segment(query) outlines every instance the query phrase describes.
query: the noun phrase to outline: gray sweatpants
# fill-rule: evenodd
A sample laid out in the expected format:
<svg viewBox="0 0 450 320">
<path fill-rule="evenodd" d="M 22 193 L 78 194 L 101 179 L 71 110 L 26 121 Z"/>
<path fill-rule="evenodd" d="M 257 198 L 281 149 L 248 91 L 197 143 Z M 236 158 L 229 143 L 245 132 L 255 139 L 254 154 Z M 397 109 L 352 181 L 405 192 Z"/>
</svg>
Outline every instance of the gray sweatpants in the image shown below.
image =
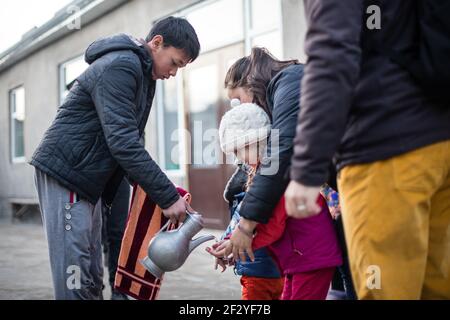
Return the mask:
<svg viewBox="0 0 450 320">
<path fill-rule="evenodd" d="M 100 199 L 95 206 L 82 199 L 77 200 L 75 194 L 61 185 L 54 179 L 36 168 L 35 173 L 35 182 L 37 190 L 45 233 L 48 243 L 51 270 L 54 289 L 55 299 L 102 299 L 103 275 L 101 238 L 102 214 L 102 207 Z"/>
</svg>

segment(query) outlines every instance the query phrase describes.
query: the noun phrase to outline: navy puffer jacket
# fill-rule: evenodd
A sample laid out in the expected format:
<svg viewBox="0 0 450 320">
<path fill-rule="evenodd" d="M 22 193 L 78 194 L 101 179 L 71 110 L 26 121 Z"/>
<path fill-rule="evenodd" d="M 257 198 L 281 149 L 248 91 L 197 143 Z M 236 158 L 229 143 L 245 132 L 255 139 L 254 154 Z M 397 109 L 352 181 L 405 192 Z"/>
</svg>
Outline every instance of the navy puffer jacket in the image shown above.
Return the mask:
<svg viewBox="0 0 450 320">
<path fill-rule="evenodd" d="M 272 132 L 268 142 L 268 155 L 261 164 L 242 203 L 240 213 L 245 218 L 256 221 L 260 223 L 267 223 L 286 189 L 289 182 L 288 170 L 291 164 L 291 159 L 293 152 L 293 142 L 295 135 L 298 114 L 300 110 L 300 87 L 304 66 L 301 64 L 295 64 L 287 67 L 280 71 L 269 83 L 266 92 L 266 96 L 267 104 L 271 111 L 272 115 Z"/>
<path fill-rule="evenodd" d="M 125 34 L 100 39 L 91 44 L 86 51 L 85 59 L 90 65 L 85 72 L 77 78 L 68 95 L 58 111 L 55 119 L 45 134 L 30 163 L 34 166 L 57 180 L 60 184 L 94 204 L 102 197 L 107 204 L 111 203 L 117 189 L 125 174 L 140 185 L 153 200 L 163 209 L 170 206 L 180 197 L 174 186 L 150 156 L 140 141 L 147 121 L 155 91 L 156 81 L 151 79 L 152 61 L 147 45 Z"/>
</svg>

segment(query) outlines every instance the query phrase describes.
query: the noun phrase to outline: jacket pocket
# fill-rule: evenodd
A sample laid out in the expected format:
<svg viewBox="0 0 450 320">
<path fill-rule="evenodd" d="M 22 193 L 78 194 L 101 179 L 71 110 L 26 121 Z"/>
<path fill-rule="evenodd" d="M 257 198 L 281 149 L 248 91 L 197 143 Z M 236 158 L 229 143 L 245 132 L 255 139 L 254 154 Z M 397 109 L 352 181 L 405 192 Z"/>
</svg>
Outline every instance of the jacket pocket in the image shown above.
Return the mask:
<svg viewBox="0 0 450 320">
<path fill-rule="evenodd" d="M 98 151 L 99 143 L 100 140 L 98 135 L 96 135 L 94 142 L 85 153 L 85 154 L 80 160 L 74 167 L 74 169 L 81 169 L 85 167 L 90 161 L 96 152 Z"/>
<path fill-rule="evenodd" d="M 298 244 L 296 240 L 295 235 L 292 231 L 293 230 L 289 230 L 288 232 L 290 243 L 291 241 L 291 254 L 295 256 L 303 256 L 305 251 L 303 247 Z"/>
<path fill-rule="evenodd" d="M 431 152 L 426 153 L 419 149 L 420 150 L 415 150 L 397 157 L 392 158 L 391 162 L 393 173 L 393 180 L 397 189 L 400 190 L 414 192 L 425 192 L 433 187 L 433 170 L 436 171 L 433 167 L 432 161 L 428 161 L 434 156 Z"/>
</svg>

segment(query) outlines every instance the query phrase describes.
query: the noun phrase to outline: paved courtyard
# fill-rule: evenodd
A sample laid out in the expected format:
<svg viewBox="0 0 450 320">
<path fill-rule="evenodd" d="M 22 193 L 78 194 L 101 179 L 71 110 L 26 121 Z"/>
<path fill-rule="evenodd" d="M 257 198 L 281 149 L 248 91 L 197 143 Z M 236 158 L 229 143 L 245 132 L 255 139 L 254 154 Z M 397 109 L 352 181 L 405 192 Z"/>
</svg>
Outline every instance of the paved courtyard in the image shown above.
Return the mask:
<svg viewBox="0 0 450 320">
<path fill-rule="evenodd" d="M 0 299 L 12 300 L 21 299 L 53 299 L 46 240 L 45 241 L 42 225 L 34 223 L 12 223 L 8 220 L 2 219 L 0 223 Z M 185 264 L 179 269 L 166 275 L 160 292 L 159 299 L 219 299 L 240 299 L 240 290 L 239 277 L 234 274 L 232 269 L 227 269 L 223 274 L 214 269 L 214 259 L 205 252 L 205 247 L 212 242 L 207 242 L 198 247 L 189 257 Z M 211 233 L 220 237 L 220 232 L 216 230 L 202 230 L 201 234 Z M 104 294 L 106 300 L 110 297 L 110 289 L 107 285 Z M 105 275 L 105 284 L 109 283 Z"/>
</svg>

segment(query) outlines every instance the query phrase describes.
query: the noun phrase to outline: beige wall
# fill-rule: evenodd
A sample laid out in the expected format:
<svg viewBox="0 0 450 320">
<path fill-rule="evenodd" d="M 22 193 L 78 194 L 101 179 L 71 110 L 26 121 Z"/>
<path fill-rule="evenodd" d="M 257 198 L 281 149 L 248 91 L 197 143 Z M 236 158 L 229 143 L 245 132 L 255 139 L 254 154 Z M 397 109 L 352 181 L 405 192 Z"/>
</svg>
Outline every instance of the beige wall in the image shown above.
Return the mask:
<svg viewBox="0 0 450 320">
<path fill-rule="evenodd" d="M 24 85 L 26 98 L 26 118 L 24 126 L 25 142 L 25 155 L 28 161 L 42 137 L 45 131 L 49 126 L 56 113 L 59 102 L 59 64 L 84 53 L 85 49 L 91 42 L 100 37 L 121 32 L 128 33 L 138 37 L 145 37 L 150 29 L 152 22 L 162 16 L 169 15 L 200 1 L 198 0 L 133 0 L 126 3 L 91 23 L 84 26 L 81 20 L 81 29 L 36 52 L 0 74 L 0 128 L 1 132 L 0 143 L 0 215 L 10 215 L 9 198 L 35 198 L 35 194 L 33 178 L 33 168 L 26 163 L 12 164 L 10 160 L 9 107 L 8 91 L 19 85 Z M 299 0 L 282 0 L 282 23 L 284 54 L 286 58 L 299 58 L 304 62 L 303 43 L 305 28 L 303 2 Z M 156 158 L 157 142 L 155 108 L 153 108 L 150 116 L 150 120 L 146 132 L 146 144 L 152 156 Z M 178 177 L 171 177 L 176 184 L 184 185 L 185 179 Z"/>
<path fill-rule="evenodd" d="M 12 164 L 10 159 L 9 108 L 9 90 L 19 85 L 24 85 L 26 102 L 26 118 L 24 126 L 25 144 L 25 157 L 29 160 L 47 128 L 48 128 L 56 113 L 59 99 L 59 65 L 72 58 L 83 54 L 86 48 L 91 42 L 100 37 L 122 32 L 145 38 L 154 20 L 162 16 L 167 15 L 196 1 L 192 0 L 167 0 L 161 1 L 133 0 L 123 5 L 106 15 L 87 25 L 83 26 L 83 21 L 81 21 L 81 29 L 67 36 L 36 52 L 0 74 L 0 128 L 2 137 L 0 139 L 0 215 L 10 215 L 9 198 L 35 198 L 35 194 L 33 178 L 33 168 L 26 163 Z M 152 155 L 156 158 L 156 132 L 154 107 L 146 132 L 147 136 L 146 140 Z"/>
</svg>

